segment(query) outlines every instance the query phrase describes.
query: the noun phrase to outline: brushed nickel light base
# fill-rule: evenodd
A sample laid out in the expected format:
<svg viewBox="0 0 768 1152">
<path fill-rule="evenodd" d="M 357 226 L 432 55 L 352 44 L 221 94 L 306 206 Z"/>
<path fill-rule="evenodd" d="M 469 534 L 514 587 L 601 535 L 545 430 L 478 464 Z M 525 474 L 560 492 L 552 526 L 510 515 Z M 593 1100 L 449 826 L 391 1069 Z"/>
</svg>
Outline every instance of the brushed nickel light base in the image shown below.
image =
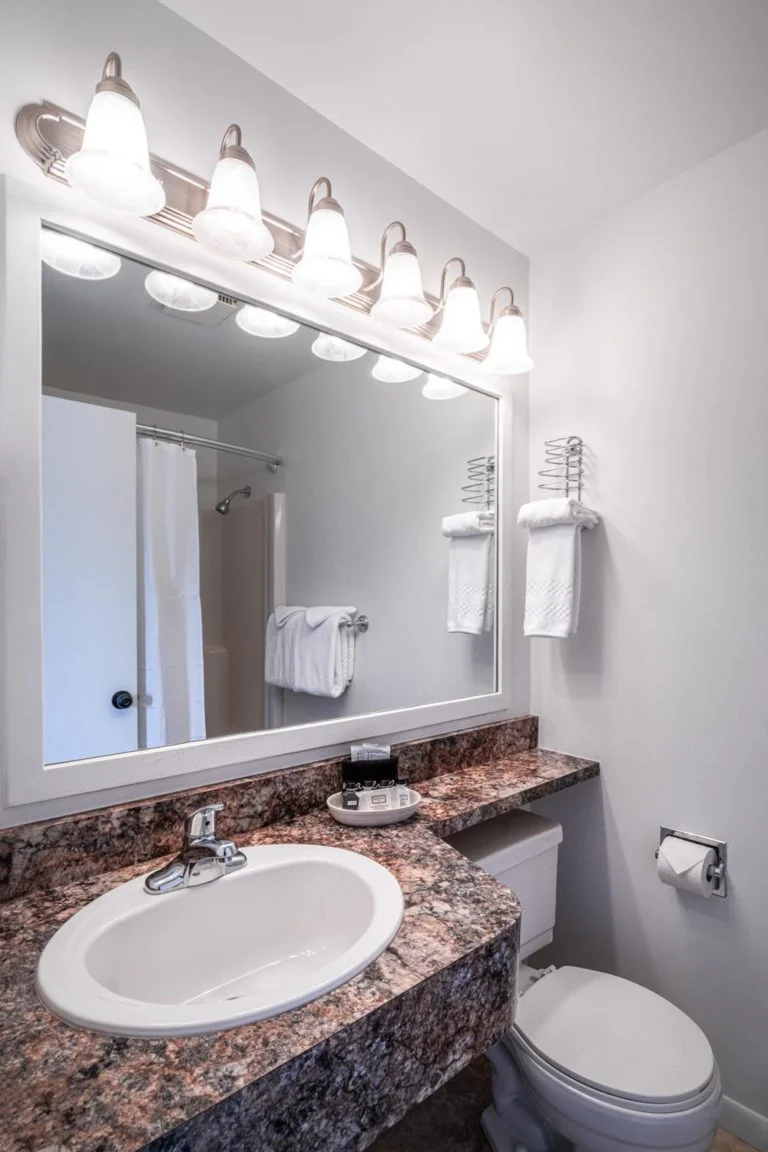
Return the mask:
<svg viewBox="0 0 768 1152">
<path fill-rule="evenodd" d="M 22 106 L 16 117 L 15 130 L 21 147 L 46 176 L 68 186 L 65 168 L 67 159 L 81 148 L 85 124 L 84 120 L 50 101 Z M 201 178 L 150 153 L 151 172 L 163 183 L 167 202 L 162 210 L 147 219 L 192 241 L 191 220 L 205 208 L 209 184 Z M 271 253 L 250 263 L 285 280 L 291 280 L 293 269 L 303 249 L 305 233 L 303 229 L 264 210 L 262 214 L 263 220 L 274 236 L 275 246 Z M 380 270 L 353 256 L 353 261 L 363 276 L 362 286 L 354 293 L 337 299 L 340 303 L 358 312 L 370 313 L 381 283 Z M 440 326 L 440 301 L 437 297 L 424 293 L 436 313 L 427 323 L 410 330 L 431 341 Z M 482 360 L 482 354 L 471 354 L 470 359 Z"/>
</svg>

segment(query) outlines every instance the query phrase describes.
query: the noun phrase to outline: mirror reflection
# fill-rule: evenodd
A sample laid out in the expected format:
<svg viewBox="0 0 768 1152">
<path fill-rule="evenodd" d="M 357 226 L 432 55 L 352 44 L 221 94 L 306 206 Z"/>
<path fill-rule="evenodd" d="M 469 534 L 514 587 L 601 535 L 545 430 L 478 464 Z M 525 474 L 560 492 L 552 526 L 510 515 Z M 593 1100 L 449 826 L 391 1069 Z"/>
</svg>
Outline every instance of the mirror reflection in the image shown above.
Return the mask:
<svg viewBox="0 0 768 1152">
<path fill-rule="evenodd" d="M 49 764 L 482 695 L 496 690 L 495 624 L 497 400 L 340 338 L 58 233 L 43 230 L 43 543 L 45 683 L 45 760 Z"/>
</svg>

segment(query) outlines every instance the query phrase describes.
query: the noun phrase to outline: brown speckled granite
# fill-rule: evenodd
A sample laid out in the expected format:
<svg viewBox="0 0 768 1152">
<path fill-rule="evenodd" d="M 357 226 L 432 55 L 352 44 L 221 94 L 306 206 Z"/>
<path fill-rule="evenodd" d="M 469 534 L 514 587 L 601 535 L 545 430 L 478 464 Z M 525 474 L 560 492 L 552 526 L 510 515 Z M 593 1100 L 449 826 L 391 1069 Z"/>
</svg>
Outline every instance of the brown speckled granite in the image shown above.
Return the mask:
<svg viewBox="0 0 768 1152">
<path fill-rule="evenodd" d="M 4 1118 L 0 1131 L 0 1152 L 210 1152 L 343 1152 L 362 1148 L 499 1037 L 512 1019 L 520 908 L 511 894 L 440 841 L 429 827 L 431 803 L 436 827 L 469 826 L 477 809 L 476 789 L 481 791 L 483 810 L 496 803 L 499 812 L 596 773 L 598 765 L 542 751 L 474 768 L 426 783 L 423 817 L 388 829 L 350 829 L 334 824 L 325 811 L 311 813 L 290 824 L 271 825 L 240 838 L 243 843 L 301 842 L 337 845 L 364 853 L 389 868 L 401 884 L 407 905 L 403 925 L 389 949 L 361 975 L 335 991 L 293 1012 L 220 1034 L 163 1041 L 115 1038 L 73 1029 L 51 1016 L 36 1000 L 32 981 L 38 954 L 57 927 L 90 900 L 146 869 L 146 863 L 53 891 L 39 890 L 0 907 L 0 1065 Z M 459 798 L 463 778 L 467 787 L 464 810 Z"/>
<path fill-rule="evenodd" d="M 223 834 L 238 839 L 254 828 L 295 818 L 323 805 L 326 797 L 338 788 L 340 760 L 335 759 L 284 771 L 253 776 L 215 786 L 203 787 L 73 816 L 0 830 L 0 901 L 35 890 L 86 879 L 101 872 L 104 858 L 108 856 L 114 869 L 153 859 L 176 850 L 183 821 L 190 809 L 218 801 L 226 805 L 219 822 Z M 538 718 L 529 716 L 510 721 L 395 746 L 407 779 L 414 784 L 468 766 L 494 761 L 537 746 Z"/>
<path fill-rule="evenodd" d="M 570 786 L 598 775 L 599 767 L 596 762 L 542 749 L 534 749 L 490 764 L 478 765 L 428 781 L 419 788 L 423 800 L 418 819 L 427 823 L 437 835 L 447 836 Z"/>
</svg>

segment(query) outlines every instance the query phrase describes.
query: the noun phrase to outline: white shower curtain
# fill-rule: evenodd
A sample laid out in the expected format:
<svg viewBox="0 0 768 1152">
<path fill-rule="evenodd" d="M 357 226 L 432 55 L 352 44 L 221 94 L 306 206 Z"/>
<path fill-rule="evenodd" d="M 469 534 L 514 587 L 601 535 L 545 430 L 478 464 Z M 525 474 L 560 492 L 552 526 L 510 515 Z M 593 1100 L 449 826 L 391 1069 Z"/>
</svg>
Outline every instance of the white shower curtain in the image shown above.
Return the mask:
<svg viewBox="0 0 768 1152">
<path fill-rule="evenodd" d="M 203 639 L 200 592 L 197 464 L 195 451 L 145 438 L 138 439 L 139 624 L 139 747 L 149 748 L 205 739 Z"/>
</svg>

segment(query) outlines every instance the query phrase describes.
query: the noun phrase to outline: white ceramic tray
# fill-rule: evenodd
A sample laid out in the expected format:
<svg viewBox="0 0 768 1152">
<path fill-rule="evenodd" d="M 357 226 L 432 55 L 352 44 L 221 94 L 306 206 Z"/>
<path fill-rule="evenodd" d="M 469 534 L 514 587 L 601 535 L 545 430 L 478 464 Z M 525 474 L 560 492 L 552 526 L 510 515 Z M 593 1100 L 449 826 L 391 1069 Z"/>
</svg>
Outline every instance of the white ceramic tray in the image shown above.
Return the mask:
<svg viewBox="0 0 768 1152">
<path fill-rule="evenodd" d="M 338 792 L 327 799 L 327 806 L 334 819 L 345 825 L 360 827 L 372 827 L 389 825 L 405 821 L 415 814 L 421 802 L 421 795 L 413 789 L 409 789 L 410 798 L 411 802 L 407 806 L 386 810 L 363 811 L 343 808 L 342 803 L 342 793 Z"/>
</svg>

